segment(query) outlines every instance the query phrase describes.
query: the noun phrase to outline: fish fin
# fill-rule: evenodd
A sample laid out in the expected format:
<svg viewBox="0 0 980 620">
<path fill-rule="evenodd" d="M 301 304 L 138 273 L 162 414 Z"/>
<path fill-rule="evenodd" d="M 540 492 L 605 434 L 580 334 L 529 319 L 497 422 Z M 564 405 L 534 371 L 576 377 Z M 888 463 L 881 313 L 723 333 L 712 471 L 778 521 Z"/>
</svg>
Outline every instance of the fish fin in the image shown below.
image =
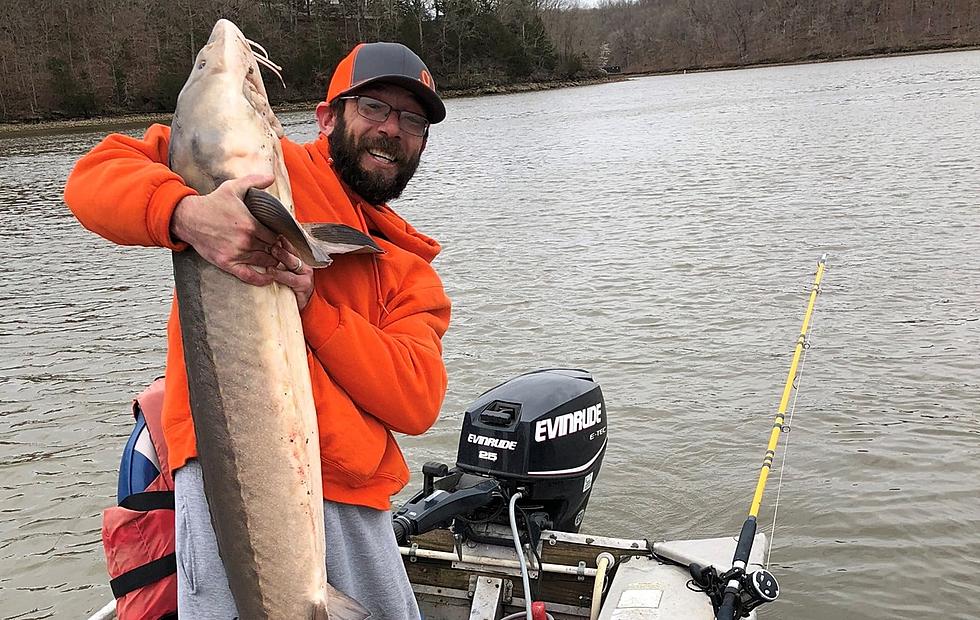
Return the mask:
<svg viewBox="0 0 980 620">
<path fill-rule="evenodd" d="M 370 617 L 371 613 L 355 600 L 329 585 L 327 587 L 326 605 L 318 605 L 314 610 L 311 620 L 362 620 Z"/>
<path fill-rule="evenodd" d="M 284 205 L 272 194 L 251 187 L 245 194 L 243 201 L 251 214 L 263 225 L 286 238 L 297 250 L 304 261 L 316 269 L 328 266 L 333 262 L 329 255 L 336 254 L 374 252 L 384 252 L 371 237 L 356 229 L 342 224 L 330 223 L 300 224 Z"/>
<path fill-rule="evenodd" d="M 333 223 L 301 223 L 301 227 L 307 234 L 315 253 L 321 251 L 327 254 L 368 253 L 383 253 L 382 248 L 370 236 L 355 228 L 343 224 Z"/>
<path fill-rule="evenodd" d="M 268 229 L 286 238 L 296 249 L 300 254 L 300 258 L 312 266 L 317 267 L 326 267 L 331 261 L 328 255 L 316 256 L 316 252 L 311 249 L 308 236 L 290 212 L 278 198 L 267 192 L 254 188 L 249 188 L 243 198 L 243 202 L 255 219 Z"/>
</svg>

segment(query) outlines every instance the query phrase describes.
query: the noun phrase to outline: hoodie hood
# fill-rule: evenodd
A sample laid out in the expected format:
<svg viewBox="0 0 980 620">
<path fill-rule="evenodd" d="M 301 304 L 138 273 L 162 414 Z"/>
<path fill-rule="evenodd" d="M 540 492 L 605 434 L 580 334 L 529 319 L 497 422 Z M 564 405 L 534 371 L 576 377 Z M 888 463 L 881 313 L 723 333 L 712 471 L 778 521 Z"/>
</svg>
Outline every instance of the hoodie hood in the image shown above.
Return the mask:
<svg viewBox="0 0 980 620">
<path fill-rule="evenodd" d="M 441 250 L 440 244 L 430 237 L 418 231 L 386 204 L 380 205 L 371 205 L 358 196 L 356 192 L 344 185 L 354 205 L 364 219 L 370 233 L 374 233 L 397 246 L 418 256 L 430 264 Z M 332 166 L 328 141 L 326 135 L 320 134 L 314 143 L 308 145 L 314 156 L 322 160 L 322 164 Z M 338 182 L 342 183 L 337 175 Z"/>
</svg>

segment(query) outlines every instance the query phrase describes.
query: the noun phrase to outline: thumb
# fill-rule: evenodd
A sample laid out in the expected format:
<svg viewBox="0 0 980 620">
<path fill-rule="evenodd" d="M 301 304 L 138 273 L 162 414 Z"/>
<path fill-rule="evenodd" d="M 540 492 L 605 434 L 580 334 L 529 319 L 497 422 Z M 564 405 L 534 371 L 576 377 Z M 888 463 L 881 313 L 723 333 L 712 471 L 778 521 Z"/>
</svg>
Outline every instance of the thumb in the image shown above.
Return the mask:
<svg viewBox="0 0 980 620">
<path fill-rule="evenodd" d="M 244 197 L 245 193 L 252 187 L 262 189 L 269 187 L 275 180 L 274 175 L 264 174 L 252 174 L 229 181 L 232 191 L 240 198 Z"/>
</svg>

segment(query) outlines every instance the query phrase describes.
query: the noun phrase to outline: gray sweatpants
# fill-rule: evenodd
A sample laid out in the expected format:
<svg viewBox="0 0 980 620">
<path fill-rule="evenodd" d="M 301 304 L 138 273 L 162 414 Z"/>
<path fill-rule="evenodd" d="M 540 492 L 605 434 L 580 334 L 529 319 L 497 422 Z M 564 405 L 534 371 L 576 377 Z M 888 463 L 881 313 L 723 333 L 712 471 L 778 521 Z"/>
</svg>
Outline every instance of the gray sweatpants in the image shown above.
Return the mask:
<svg viewBox="0 0 980 620">
<path fill-rule="evenodd" d="M 328 542 L 326 564 L 331 585 L 359 602 L 372 612 L 372 619 L 417 620 L 420 614 L 399 553 L 392 529 L 390 512 L 324 501 L 325 533 Z M 203 488 L 202 469 L 197 461 L 190 461 L 175 473 L 176 544 L 178 587 L 178 613 L 182 620 L 234 620 L 238 614 L 217 549 L 217 545 Z"/>
</svg>

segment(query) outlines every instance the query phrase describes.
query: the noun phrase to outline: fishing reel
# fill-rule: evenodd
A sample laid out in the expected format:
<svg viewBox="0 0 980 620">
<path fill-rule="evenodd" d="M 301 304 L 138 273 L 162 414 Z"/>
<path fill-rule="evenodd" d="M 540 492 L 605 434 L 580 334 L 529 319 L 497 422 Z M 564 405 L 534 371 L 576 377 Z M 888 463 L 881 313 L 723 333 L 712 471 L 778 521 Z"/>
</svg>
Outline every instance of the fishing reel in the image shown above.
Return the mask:
<svg viewBox="0 0 980 620">
<path fill-rule="evenodd" d="M 693 583 L 710 598 L 718 620 L 746 618 L 751 611 L 763 604 L 774 601 L 778 598 L 779 586 L 775 576 L 767 570 L 761 569 L 747 574 L 742 567 L 735 567 L 720 575 L 713 566 L 705 567 L 693 562 L 689 567 Z"/>
</svg>

